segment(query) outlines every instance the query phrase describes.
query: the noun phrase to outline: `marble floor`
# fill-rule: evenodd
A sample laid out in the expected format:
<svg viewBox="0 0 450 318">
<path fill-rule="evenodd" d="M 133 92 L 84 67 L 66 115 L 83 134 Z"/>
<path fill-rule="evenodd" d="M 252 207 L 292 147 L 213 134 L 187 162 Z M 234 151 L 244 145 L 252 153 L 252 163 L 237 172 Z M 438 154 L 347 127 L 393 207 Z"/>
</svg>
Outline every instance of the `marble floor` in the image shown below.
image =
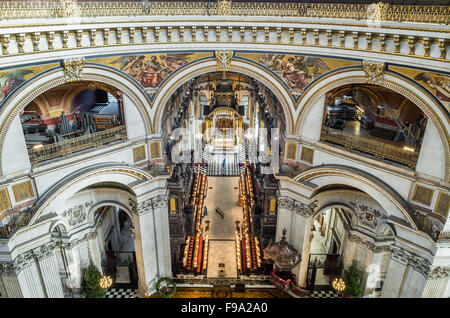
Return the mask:
<svg viewBox="0 0 450 318">
<path fill-rule="evenodd" d="M 225 263 L 225 277 L 237 277 L 235 246 L 235 235 L 236 221 L 242 222 L 242 208 L 237 204 L 239 191 L 238 188 L 239 177 L 218 177 L 208 176 L 208 190 L 205 203 L 207 208 L 208 213 L 203 222 L 210 220 L 208 262 L 207 273 L 207 277 L 218 277 L 219 267 L 219 263 Z M 225 213 L 223 219 L 215 210 L 217 206 Z"/>
</svg>

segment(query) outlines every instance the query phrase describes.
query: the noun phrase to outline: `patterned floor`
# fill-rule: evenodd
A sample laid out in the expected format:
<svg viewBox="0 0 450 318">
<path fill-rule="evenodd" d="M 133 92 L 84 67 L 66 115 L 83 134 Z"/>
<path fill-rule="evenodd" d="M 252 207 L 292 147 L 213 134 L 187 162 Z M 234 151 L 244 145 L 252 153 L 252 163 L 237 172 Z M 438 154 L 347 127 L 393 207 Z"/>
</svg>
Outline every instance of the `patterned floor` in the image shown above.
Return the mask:
<svg viewBox="0 0 450 318">
<path fill-rule="evenodd" d="M 105 298 L 136 298 L 137 296 L 137 290 L 135 289 L 117 288 L 113 288 L 109 290 L 108 290 L 106 295 Z"/>
<path fill-rule="evenodd" d="M 117 288 L 113 288 L 108 290 L 105 298 L 137 298 L 137 289 Z M 341 298 L 343 296 L 333 291 L 313 291 L 310 298 Z M 185 290 L 181 288 L 177 296 L 181 298 L 192 296 L 192 295 L 200 292 L 204 289 L 198 288 L 196 289 L 190 288 Z M 205 293 L 197 296 L 202 297 L 226 297 L 224 296 L 211 295 L 213 294 L 211 289 L 205 289 L 206 291 Z M 260 290 L 256 293 L 264 294 L 264 297 L 284 297 L 281 295 L 276 294 L 268 296 L 263 293 L 268 291 Z M 255 293 L 251 295 L 245 295 L 248 297 L 257 297 Z M 245 297 L 244 295 L 240 294 L 235 297 Z M 271 290 L 272 293 L 277 292 L 277 290 Z"/>
<path fill-rule="evenodd" d="M 312 295 L 311 293 L 311 298 L 342 298 L 342 295 L 339 294 L 334 291 L 313 291 Z"/>
</svg>

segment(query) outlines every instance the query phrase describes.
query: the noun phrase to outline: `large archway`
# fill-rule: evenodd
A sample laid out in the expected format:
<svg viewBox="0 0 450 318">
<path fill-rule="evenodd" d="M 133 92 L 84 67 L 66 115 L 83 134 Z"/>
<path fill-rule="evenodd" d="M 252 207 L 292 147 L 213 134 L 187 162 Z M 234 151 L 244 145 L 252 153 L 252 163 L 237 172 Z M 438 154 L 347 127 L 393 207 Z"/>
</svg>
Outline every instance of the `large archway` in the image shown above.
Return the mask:
<svg viewBox="0 0 450 318">
<path fill-rule="evenodd" d="M 4 157 L 3 159 L 5 137 L 13 121 L 25 107 L 37 97 L 43 93 L 51 89 L 66 83 L 66 77 L 62 68 L 55 68 L 33 78 L 27 81 L 25 85 L 16 90 L 12 95 L 8 96 L 8 100 L 4 104 L 0 111 L 0 158 L 1 162 L 0 169 L 0 175 L 4 174 L 2 167 L 4 163 Z M 152 122 L 150 117 L 149 108 L 151 102 L 148 96 L 139 84 L 124 73 L 114 69 L 95 64 L 86 64 L 82 71 L 82 80 L 88 82 L 97 82 L 111 86 L 123 92 L 135 104 L 142 119 L 146 137 L 153 133 Z"/>
<path fill-rule="evenodd" d="M 448 115 L 442 105 L 438 103 L 431 93 L 427 91 L 411 80 L 408 80 L 394 73 L 388 71 L 384 73 L 383 80 L 378 83 L 381 87 L 389 89 L 402 95 L 415 104 L 421 110 L 434 126 L 438 133 L 444 151 L 442 160 L 445 161 L 444 175 L 443 176 L 444 181 L 450 180 L 450 150 L 449 135 L 450 127 Z M 363 70 L 351 69 L 350 70 L 338 71 L 330 73 L 312 84 L 304 93 L 299 101 L 299 113 L 296 120 L 295 127 L 295 134 L 300 135 L 306 134 L 303 130 L 308 128 L 305 122 L 312 110 L 320 100 L 329 91 L 336 88 L 347 85 L 367 83 L 367 75 Z"/>
</svg>

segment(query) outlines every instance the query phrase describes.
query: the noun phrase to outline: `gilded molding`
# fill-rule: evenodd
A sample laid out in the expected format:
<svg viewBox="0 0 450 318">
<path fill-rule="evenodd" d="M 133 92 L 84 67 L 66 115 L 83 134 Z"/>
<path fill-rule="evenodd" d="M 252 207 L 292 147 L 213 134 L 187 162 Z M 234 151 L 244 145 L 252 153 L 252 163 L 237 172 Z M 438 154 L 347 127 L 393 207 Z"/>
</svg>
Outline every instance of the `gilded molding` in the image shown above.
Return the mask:
<svg viewBox="0 0 450 318">
<path fill-rule="evenodd" d="M 66 80 L 66 82 L 70 82 L 81 81 L 82 79 L 82 72 L 85 65 L 86 61 L 84 57 L 80 57 L 82 58 L 67 59 L 63 60 L 64 75 Z"/>
<path fill-rule="evenodd" d="M 366 74 L 367 78 L 367 83 L 372 84 L 379 85 L 383 79 L 384 72 L 385 68 L 385 63 L 381 62 L 377 62 L 365 60 L 364 61 L 363 59 L 362 64 L 363 69 Z"/>
</svg>

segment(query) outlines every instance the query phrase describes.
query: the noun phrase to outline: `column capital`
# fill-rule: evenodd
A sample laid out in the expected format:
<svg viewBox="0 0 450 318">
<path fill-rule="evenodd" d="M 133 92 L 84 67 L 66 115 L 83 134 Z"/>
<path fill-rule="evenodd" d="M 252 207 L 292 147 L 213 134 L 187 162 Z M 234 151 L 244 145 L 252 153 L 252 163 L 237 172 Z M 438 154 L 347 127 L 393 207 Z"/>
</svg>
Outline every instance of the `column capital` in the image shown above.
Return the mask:
<svg viewBox="0 0 450 318">
<path fill-rule="evenodd" d="M 390 246 L 391 258 L 394 260 L 398 262 L 406 265 L 408 262 L 411 256 L 411 253 L 408 252 L 404 249 L 393 245 Z"/>
<path fill-rule="evenodd" d="M 37 248 L 33 250 L 33 253 L 36 258 L 40 261 L 52 255 L 56 246 L 56 243 L 54 242 L 50 242 L 45 244 L 44 244 Z"/>
<path fill-rule="evenodd" d="M 430 271 L 431 264 L 425 259 L 416 255 L 413 255 L 410 259 L 410 261 L 414 269 L 423 275 L 423 276 L 428 277 L 428 275 Z"/>
<path fill-rule="evenodd" d="M 23 269 L 30 266 L 34 260 L 33 253 L 32 251 L 28 251 L 17 256 L 14 260 L 14 268 L 16 272 L 17 276 Z"/>
<path fill-rule="evenodd" d="M 10 276 L 10 275 L 15 273 L 14 270 L 14 264 L 11 260 L 11 262 L 0 262 L 0 276 Z"/>
<path fill-rule="evenodd" d="M 435 267 L 429 272 L 428 277 L 429 279 L 434 280 L 440 279 L 442 278 L 446 278 L 450 276 L 450 267 L 436 266 L 438 267 Z"/>
<path fill-rule="evenodd" d="M 278 200 L 279 200 L 279 204 L 280 208 L 285 208 L 294 212 L 306 218 L 310 217 L 311 215 L 315 213 L 316 201 L 314 201 L 308 205 L 300 201 L 294 199 L 287 196 L 280 196 Z"/>
</svg>

